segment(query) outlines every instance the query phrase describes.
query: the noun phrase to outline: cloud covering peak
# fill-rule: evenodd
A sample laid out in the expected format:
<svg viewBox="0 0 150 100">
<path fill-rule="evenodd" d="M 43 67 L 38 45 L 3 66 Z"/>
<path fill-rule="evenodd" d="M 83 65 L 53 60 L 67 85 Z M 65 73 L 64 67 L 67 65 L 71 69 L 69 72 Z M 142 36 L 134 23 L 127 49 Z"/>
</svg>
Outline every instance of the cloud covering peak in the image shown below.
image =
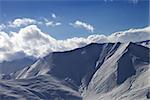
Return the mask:
<svg viewBox="0 0 150 100">
<path fill-rule="evenodd" d="M 3 31 L 0 31 L 0 61 L 7 60 L 11 60 L 23 57 L 25 56 L 42 57 L 49 53 L 49 52 L 58 51 L 64 51 L 73 49 L 84 46 L 91 43 L 96 43 L 115 42 L 135 42 L 139 41 L 150 40 L 150 27 L 148 27 L 140 29 L 131 29 L 124 31 L 116 32 L 108 36 L 95 34 L 97 35 L 91 35 L 85 38 L 83 37 L 77 37 L 71 38 L 64 40 L 58 40 L 43 32 L 35 25 L 30 25 L 24 28 L 21 28 L 19 32 L 13 32 L 9 33 L 9 34 Z"/>
</svg>

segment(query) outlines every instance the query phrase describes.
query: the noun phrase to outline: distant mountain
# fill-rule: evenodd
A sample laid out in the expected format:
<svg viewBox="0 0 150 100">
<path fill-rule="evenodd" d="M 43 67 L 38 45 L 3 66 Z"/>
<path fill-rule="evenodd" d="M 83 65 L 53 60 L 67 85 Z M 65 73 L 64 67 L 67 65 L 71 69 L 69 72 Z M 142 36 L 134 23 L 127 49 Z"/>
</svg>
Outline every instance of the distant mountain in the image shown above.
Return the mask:
<svg viewBox="0 0 150 100">
<path fill-rule="evenodd" d="M 14 100 L 18 99 L 37 100 L 96 100 L 138 100 L 136 99 L 142 100 L 146 100 L 150 98 L 150 84 L 149 77 L 150 70 L 149 65 L 149 48 L 137 43 L 107 43 L 99 44 L 93 43 L 84 47 L 69 51 L 63 52 L 53 52 L 46 56 L 37 60 L 35 63 L 15 73 L 15 79 L 7 80 L 0 80 L 0 100 L 9 100 L 7 99 Z"/>
<path fill-rule="evenodd" d="M 7 74 L 13 73 L 26 67 L 31 65 L 36 61 L 35 58 L 27 57 L 25 57 L 23 58 L 10 61 L 4 61 L 0 63 L 0 74 L 4 74 L 9 75 Z"/>
</svg>

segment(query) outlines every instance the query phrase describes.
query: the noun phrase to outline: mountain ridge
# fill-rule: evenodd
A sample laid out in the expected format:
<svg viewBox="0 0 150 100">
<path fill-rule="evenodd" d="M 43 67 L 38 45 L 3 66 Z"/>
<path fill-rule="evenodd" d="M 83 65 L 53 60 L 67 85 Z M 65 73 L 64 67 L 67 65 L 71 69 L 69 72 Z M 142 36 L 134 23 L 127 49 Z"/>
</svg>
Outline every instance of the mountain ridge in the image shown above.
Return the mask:
<svg viewBox="0 0 150 100">
<path fill-rule="evenodd" d="M 51 53 L 44 57 L 39 59 L 32 65 L 23 69 L 16 74 L 16 79 L 6 81 L 2 80 L 5 83 L 9 85 L 13 88 L 17 86 L 22 87 L 21 91 L 25 89 L 27 91 L 25 94 L 25 98 L 30 98 L 34 99 L 36 96 L 41 99 L 46 98 L 43 100 L 46 100 L 51 97 L 55 97 L 51 100 L 55 99 L 62 100 L 62 99 L 69 100 L 66 95 L 68 93 L 66 89 L 62 90 L 58 89 L 55 85 L 53 88 L 48 85 L 56 83 L 48 79 L 51 78 L 57 81 L 61 81 L 58 87 L 67 87 L 79 94 L 75 96 L 71 94 L 71 100 L 111 100 L 132 100 L 136 98 L 148 98 L 147 94 L 148 95 L 150 87 L 148 79 L 149 78 L 148 74 L 149 70 L 149 48 L 143 46 L 139 44 L 133 43 L 129 43 L 105 43 L 101 44 L 93 43 L 81 48 L 78 48 L 74 50 L 62 52 L 55 52 Z M 0 84 L 3 88 L 0 92 L 0 98 L 8 97 L 5 93 L 9 90 Z M 37 81 L 41 76 L 41 82 L 33 83 L 33 88 L 30 79 Z M 44 88 L 42 93 L 38 85 L 42 86 L 43 83 L 48 89 Z M 30 91 L 35 96 L 30 95 L 26 95 L 29 93 L 28 87 Z M 21 84 L 26 84 L 30 84 L 26 87 Z M 138 81 L 144 77 L 146 80 Z M 138 94 L 136 96 L 134 91 L 138 91 Z M 128 94 L 128 92 L 134 94 L 135 96 Z M 22 96 L 22 93 L 15 96 Z M 52 94 L 54 90 L 56 94 Z M 51 96 L 47 96 L 46 92 Z M 45 82 L 45 78 L 49 78 L 46 80 Z M 13 98 L 13 92 L 11 94 Z M 123 97 L 127 95 L 127 98 Z M 21 83 L 17 83 L 21 81 Z M 8 91 L 14 91 L 10 90 Z M 1 79 L 0 82 L 1 84 Z"/>
</svg>

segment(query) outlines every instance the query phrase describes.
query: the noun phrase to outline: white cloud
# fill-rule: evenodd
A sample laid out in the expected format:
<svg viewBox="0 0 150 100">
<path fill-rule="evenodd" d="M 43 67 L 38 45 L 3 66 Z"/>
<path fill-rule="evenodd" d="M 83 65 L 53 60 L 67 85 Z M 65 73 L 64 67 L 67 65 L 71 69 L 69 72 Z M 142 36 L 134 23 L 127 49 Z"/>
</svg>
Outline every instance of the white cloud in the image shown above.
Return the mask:
<svg viewBox="0 0 150 100">
<path fill-rule="evenodd" d="M 150 40 L 150 27 L 148 27 L 141 29 L 130 29 L 126 31 L 122 31 L 114 33 L 108 36 L 102 35 L 91 35 L 85 38 L 81 37 L 76 37 L 64 40 L 57 40 L 49 35 L 49 34 L 44 33 L 35 25 L 31 25 L 24 28 L 20 29 L 20 31 L 16 33 L 17 32 L 12 32 L 8 35 L 6 32 L 0 31 L 0 61 L 6 60 L 10 60 L 19 58 L 27 55 L 29 56 L 40 57 L 44 56 L 50 52 L 55 51 L 62 51 L 69 50 L 84 46 L 91 43 L 95 43 L 114 42 L 131 42 L 129 41 L 135 42 L 139 41 Z"/>
<path fill-rule="evenodd" d="M 91 25 L 87 23 L 77 20 L 78 21 L 73 22 L 75 23 L 70 23 L 70 25 L 76 28 L 83 28 L 93 33 L 94 31 L 94 27 Z"/>
<path fill-rule="evenodd" d="M 28 18 L 17 18 L 19 19 L 15 19 L 13 22 L 9 22 L 9 25 L 7 26 L 12 27 L 19 27 L 28 25 L 32 24 L 36 24 L 38 22 L 36 20 Z"/>
<path fill-rule="evenodd" d="M 42 20 L 41 21 L 29 18 L 21 18 L 15 19 L 11 22 L 12 21 L 8 22 L 8 25 L 6 26 L 10 27 L 16 28 L 19 27 L 19 28 L 23 26 L 34 25 L 42 25 L 43 24 L 50 27 L 53 27 L 61 25 L 61 23 L 59 22 L 54 21 L 50 21 L 46 18 L 42 17 Z M 5 25 L 5 27 L 4 27 L 3 23 L 1 26 L 0 24 L 0 30 L 2 30 L 2 29 L 6 27 Z M 56 18 L 56 15 L 52 13 L 53 18 Z"/>
<path fill-rule="evenodd" d="M 46 26 L 50 27 L 54 27 L 62 25 L 62 23 L 60 22 L 54 21 L 50 21 L 46 18 L 42 18 Z"/>
<path fill-rule="evenodd" d="M 8 34 L 2 31 L 0 31 L 0 62 L 5 60 L 11 60 L 9 58 L 11 54 L 14 54 L 15 53 L 13 49 L 13 44 L 11 43 L 10 38 Z M 16 58 L 15 58 L 16 59 Z M 12 59 L 11 59 L 12 60 Z"/>
<path fill-rule="evenodd" d="M 61 25 L 61 23 L 59 22 L 50 21 L 45 23 L 47 27 L 48 26 L 53 27 Z"/>
<path fill-rule="evenodd" d="M 53 13 L 51 13 L 52 18 L 57 18 L 55 14 Z"/>
<path fill-rule="evenodd" d="M 102 35 L 91 35 L 87 37 L 87 40 L 93 43 L 105 43 L 109 41 L 107 37 L 108 36 Z"/>
<path fill-rule="evenodd" d="M 56 40 L 47 34 L 46 34 L 42 32 L 41 31 L 36 25 L 31 25 L 29 26 L 28 26 L 24 28 L 22 28 L 18 33 L 14 33 L 13 31 L 11 38 L 11 42 L 13 43 L 16 50 L 17 51 L 23 51 L 28 55 L 32 56 L 34 55 L 35 57 L 39 57 L 45 54 L 47 50 L 48 51 L 54 51 L 56 43 Z"/>
</svg>

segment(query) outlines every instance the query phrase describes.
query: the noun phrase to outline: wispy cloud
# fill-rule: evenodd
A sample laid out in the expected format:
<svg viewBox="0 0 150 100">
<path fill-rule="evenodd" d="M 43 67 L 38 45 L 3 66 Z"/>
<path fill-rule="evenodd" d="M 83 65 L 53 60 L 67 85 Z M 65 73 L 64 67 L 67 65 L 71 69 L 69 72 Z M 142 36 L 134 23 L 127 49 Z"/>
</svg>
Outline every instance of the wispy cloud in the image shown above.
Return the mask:
<svg viewBox="0 0 150 100">
<path fill-rule="evenodd" d="M 54 27 L 58 26 L 62 24 L 61 22 L 53 21 L 54 20 L 50 21 L 46 18 L 42 17 L 42 20 L 33 19 L 29 18 L 19 18 L 12 20 L 14 21 L 9 21 L 7 25 L 1 24 L 0 26 L 0 30 L 1 30 L 7 27 L 18 28 L 25 27 L 23 26 L 36 25 L 45 25 L 49 27 Z M 54 18 L 57 16 L 53 15 Z"/>
<path fill-rule="evenodd" d="M 49 27 L 54 27 L 62 25 L 62 23 L 58 21 L 52 20 L 48 20 L 47 18 L 43 17 L 42 16 L 43 22 L 44 24 Z M 53 16 L 55 16 L 54 14 Z"/>
<path fill-rule="evenodd" d="M 46 26 L 48 26 L 53 27 L 61 25 L 61 23 L 59 22 L 50 21 L 46 23 L 45 22 Z"/>
<path fill-rule="evenodd" d="M 78 21 L 73 22 L 75 23 L 70 23 L 70 25 L 76 28 L 83 28 L 93 33 L 94 31 L 94 27 L 91 25 L 85 22 L 77 20 Z"/>
</svg>

